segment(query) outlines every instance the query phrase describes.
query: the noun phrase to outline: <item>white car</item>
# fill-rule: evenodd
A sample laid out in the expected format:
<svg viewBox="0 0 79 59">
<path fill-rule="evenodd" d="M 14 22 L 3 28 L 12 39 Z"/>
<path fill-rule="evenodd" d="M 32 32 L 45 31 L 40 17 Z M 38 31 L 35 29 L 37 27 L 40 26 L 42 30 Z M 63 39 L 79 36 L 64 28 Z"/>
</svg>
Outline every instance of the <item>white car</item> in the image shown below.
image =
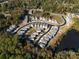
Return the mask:
<svg viewBox="0 0 79 59">
<path fill-rule="evenodd" d="M 32 37 L 31 36 L 30 40 L 34 41 L 34 38 Z"/>
<path fill-rule="evenodd" d="M 33 35 L 38 35 L 38 32 L 34 32 Z"/>
<path fill-rule="evenodd" d="M 38 43 L 38 44 L 41 48 L 45 48 L 45 44 L 43 43 Z"/>
<path fill-rule="evenodd" d="M 35 41 L 35 42 L 39 40 L 40 36 L 38 36 L 36 40 Z"/>
<path fill-rule="evenodd" d="M 10 32 L 12 30 L 8 29 L 7 28 L 7 32 Z"/>
<path fill-rule="evenodd" d="M 32 34 L 31 36 L 32 38 L 36 36 Z"/>
<path fill-rule="evenodd" d="M 23 27 L 23 28 L 20 29 L 22 30 L 27 30 L 27 27 Z"/>
<path fill-rule="evenodd" d="M 18 35 L 22 35 L 26 32 L 24 31 L 20 31 L 19 30 Z"/>
<path fill-rule="evenodd" d="M 33 27 L 33 24 L 29 25 L 32 27 Z"/>
<path fill-rule="evenodd" d="M 37 43 L 42 43 L 47 44 L 48 39 L 47 41 L 46 38 L 41 38 L 39 42 Z"/>
<path fill-rule="evenodd" d="M 52 37 L 52 35 L 47 35 L 47 36 L 50 40 Z"/>
</svg>

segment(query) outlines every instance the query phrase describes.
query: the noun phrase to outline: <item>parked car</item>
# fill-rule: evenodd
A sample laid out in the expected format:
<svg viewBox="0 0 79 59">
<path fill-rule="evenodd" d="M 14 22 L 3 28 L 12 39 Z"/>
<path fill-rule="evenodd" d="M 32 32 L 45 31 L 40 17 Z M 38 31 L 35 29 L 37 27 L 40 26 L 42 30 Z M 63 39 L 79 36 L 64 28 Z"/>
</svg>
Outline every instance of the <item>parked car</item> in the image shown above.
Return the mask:
<svg viewBox="0 0 79 59">
<path fill-rule="evenodd" d="M 45 48 L 45 44 L 43 43 L 38 43 L 39 47 L 44 48 Z"/>
</svg>

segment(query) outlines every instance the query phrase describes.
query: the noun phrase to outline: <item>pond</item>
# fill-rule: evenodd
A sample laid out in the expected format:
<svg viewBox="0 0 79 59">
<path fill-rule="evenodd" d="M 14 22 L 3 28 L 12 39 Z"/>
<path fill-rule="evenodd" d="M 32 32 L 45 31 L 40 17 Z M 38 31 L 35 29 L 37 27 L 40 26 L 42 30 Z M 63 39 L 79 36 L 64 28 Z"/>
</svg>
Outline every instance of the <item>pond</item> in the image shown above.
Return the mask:
<svg viewBox="0 0 79 59">
<path fill-rule="evenodd" d="M 66 35 L 65 35 L 60 43 L 60 45 L 58 45 L 58 48 L 57 46 L 58 50 L 71 50 L 78 51 L 79 47 L 79 31 L 78 31 L 74 29 L 73 29 L 69 31 L 68 31 Z"/>
</svg>

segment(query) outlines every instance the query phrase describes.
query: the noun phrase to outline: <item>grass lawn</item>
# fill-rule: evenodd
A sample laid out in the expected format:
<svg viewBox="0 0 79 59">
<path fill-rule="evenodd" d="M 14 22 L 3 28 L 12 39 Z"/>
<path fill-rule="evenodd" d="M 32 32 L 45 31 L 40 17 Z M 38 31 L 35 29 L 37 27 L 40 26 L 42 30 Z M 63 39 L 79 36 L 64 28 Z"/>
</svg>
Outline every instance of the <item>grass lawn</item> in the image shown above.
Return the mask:
<svg viewBox="0 0 79 59">
<path fill-rule="evenodd" d="M 29 35 L 33 34 L 32 33 L 36 32 L 35 28 L 31 28 L 27 33 Z"/>
</svg>

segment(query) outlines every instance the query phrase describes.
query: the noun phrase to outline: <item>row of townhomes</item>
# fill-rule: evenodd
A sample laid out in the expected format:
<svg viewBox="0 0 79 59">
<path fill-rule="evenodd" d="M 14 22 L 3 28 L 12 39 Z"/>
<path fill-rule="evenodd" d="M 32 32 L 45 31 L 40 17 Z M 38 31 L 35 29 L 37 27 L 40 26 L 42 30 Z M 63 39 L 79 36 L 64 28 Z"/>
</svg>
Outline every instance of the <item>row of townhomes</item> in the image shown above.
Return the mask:
<svg viewBox="0 0 79 59">
<path fill-rule="evenodd" d="M 56 34 L 59 29 L 59 27 L 58 26 L 54 26 L 55 24 L 58 24 L 57 21 L 49 18 L 49 19 L 42 17 L 33 16 L 33 15 L 26 15 L 24 20 L 22 21 L 22 23 L 19 24 L 19 25 L 12 25 L 7 29 L 7 32 L 12 33 L 12 34 L 16 34 L 17 33 L 19 36 L 22 36 L 25 35 L 26 36 L 26 39 L 24 38 L 26 41 L 28 40 L 34 43 L 33 44 L 38 45 L 39 47 L 44 48 L 44 47 L 47 47 L 48 43 Z M 53 25 L 54 24 L 54 25 Z"/>
<path fill-rule="evenodd" d="M 70 19 L 73 17 L 70 17 L 70 13 L 67 17 L 65 17 L 62 15 L 61 14 L 61 19 L 63 22 L 63 24 L 59 24 L 53 17 L 49 18 L 47 18 L 40 16 L 34 16 L 30 10 L 29 11 L 24 17 L 24 19 L 20 24 L 14 25 L 16 24 L 11 25 L 8 29 L 7 27 L 7 32 L 12 34 L 13 35 L 18 34 L 20 38 L 20 40 L 24 40 L 25 42 L 29 42 L 35 46 L 41 47 L 42 48 L 49 47 L 49 45 L 48 45 L 51 39 L 55 37 L 61 26 L 62 26 L 71 21 Z"/>
</svg>

